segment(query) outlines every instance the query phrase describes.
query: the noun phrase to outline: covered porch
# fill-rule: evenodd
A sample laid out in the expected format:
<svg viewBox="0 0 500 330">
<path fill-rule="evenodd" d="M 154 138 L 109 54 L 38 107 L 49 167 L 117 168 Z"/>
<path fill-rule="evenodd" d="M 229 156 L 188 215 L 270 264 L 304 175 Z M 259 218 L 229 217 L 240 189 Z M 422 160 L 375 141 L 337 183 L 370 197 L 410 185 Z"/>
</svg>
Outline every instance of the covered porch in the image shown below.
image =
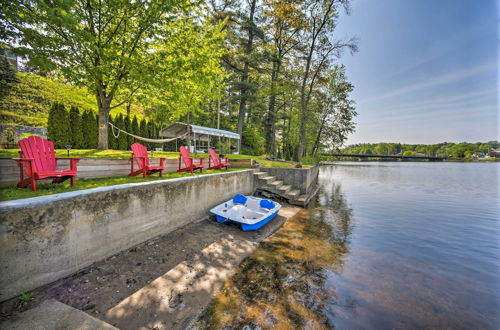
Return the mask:
<svg viewBox="0 0 500 330">
<path fill-rule="evenodd" d="M 183 136 L 187 139 L 187 146 L 190 152 L 197 153 L 207 153 L 209 148 L 217 148 L 220 153 L 236 154 L 240 153 L 238 140 L 240 140 L 239 134 L 225 130 L 182 123 L 175 123 L 160 130 L 159 135 L 160 137 L 171 138 Z M 232 140 L 236 140 L 235 145 L 235 149 L 230 148 Z M 222 146 L 224 142 L 229 142 L 227 149 Z M 180 146 L 176 139 L 176 150 Z"/>
</svg>

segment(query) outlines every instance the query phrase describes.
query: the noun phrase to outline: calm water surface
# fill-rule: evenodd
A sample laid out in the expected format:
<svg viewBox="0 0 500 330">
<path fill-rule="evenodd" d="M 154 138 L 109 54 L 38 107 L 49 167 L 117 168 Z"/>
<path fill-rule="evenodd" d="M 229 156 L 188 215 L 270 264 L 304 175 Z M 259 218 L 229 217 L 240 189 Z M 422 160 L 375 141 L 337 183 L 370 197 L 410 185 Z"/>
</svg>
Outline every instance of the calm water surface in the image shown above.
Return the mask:
<svg viewBox="0 0 500 330">
<path fill-rule="evenodd" d="M 413 328 L 417 327 L 452 328 L 500 328 L 500 237 L 498 176 L 500 164 L 436 163 L 344 163 L 321 169 L 320 179 L 322 189 L 318 206 L 328 208 L 323 211 L 313 211 L 313 217 L 320 217 L 334 228 L 339 227 L 339 215 L 348 211 L 347 250 L 342 267 L 326 271 L 327 277 L 324 285 L 336 293 L 327 300 L 326 313 L 331 324 L 339 328 Z"/>
<path fill-rule="evenodd" d="M 498 175 L 500 164 L 367 162 L 363 163 L 343 163 L 322 167 L 320 173 L 320 191 L 316 205 L 290 221 L 242 263 L 239 270 L 212 302 L 202 318 L 201 327 L 272 328 L 402 329 L 411 328 L 458 329 L 500 329 L 500 236 Z"/>
</svg>

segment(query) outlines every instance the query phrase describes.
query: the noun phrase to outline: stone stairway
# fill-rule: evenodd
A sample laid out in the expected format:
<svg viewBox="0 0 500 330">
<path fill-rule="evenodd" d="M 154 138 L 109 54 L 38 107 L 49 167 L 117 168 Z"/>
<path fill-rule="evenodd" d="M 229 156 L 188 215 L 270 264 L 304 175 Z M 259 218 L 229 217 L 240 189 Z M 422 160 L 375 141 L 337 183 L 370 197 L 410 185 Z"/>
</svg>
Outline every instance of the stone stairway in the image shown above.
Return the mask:
<svg viewBox="0 0 500 330">
<path fill-rule="evenodd" d="M 263 169 L 261 168 L 253 173 L 256 180 L 257 186 L 257 193 L 258 193 L 266 197 L 274 197 L 280 199 L 286 200 L 290 204 L 302 206 L 306 206 L 312 196 L 309 196 L 312 194 L 301 194 L 301 190 L 291 185 L 284 184 L 284 182 L 271 175 Z"/>
</svg>

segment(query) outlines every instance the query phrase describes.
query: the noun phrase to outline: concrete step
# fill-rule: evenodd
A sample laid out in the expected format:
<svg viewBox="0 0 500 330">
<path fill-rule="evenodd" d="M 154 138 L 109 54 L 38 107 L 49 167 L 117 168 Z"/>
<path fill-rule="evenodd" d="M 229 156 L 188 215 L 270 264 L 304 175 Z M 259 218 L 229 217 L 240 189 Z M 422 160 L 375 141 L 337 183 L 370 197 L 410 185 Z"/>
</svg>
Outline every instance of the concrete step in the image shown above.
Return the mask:
<svg viewBox="0 0 500 330">
<path fill-rule="evenodd" d="M 259 179 L 264 177 L 269 175 L 268 174 L 267 172 L 255 172 L 253 173 L 255 177 L 256 175 Z"/>
<path fill-rule="evenodd" d="M 276 177 L 274 176 L 264 176 L 266 177 L 258 178 L 267 182 L 265 183 L 268 184 L 274 181 L 275 181 Z"/>
<path fill-rule="evenodd" d="M 86 313 L 52 299 L 44 302 L 38 306 L 21 313 L 14 317 L 0 324 L 1 329 L 19 330 L 32 329 L 74 329 L 87 330 L 92 329 L 117 330 L 119 329 L 105 322 L 93 317 Z"/>
<path fill-rule="evenodd" d="M 285 194 L 291 190 L 292 188 L 292 186 L 290 185 L 282 185 L 282 186 L 278 188 L 279 193 L 284 194 Z"/>
<path fill-rule="evenodd" d="M 274 181 L 269 184 L 270 188 L 277 190 L 283 185 L 283 181 L 282 181 L 276 180 L 278 181 Z"/>
<path fill-rule="evenodd" d="M 287 193 L 286 192 L 286 196 L 292 199 L 296 199 L 300 194 L 300 190 L 294 189 L 296 190 L 292 190 Z"/>
<path fill-rule="evenodd" d="M 304 195 L 300 195 L 296 200 L 299 202 L 304 203 L 306 202 L 308 196 L 305 193 Z"/>
</svg>

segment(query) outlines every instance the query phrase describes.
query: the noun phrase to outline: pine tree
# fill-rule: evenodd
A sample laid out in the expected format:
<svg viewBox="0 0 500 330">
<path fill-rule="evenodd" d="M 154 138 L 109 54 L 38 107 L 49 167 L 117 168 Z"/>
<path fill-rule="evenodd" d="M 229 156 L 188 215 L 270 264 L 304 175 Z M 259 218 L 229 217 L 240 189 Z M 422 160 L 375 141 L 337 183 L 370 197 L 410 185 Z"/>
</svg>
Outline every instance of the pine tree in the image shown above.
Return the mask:
<svg viewBox="0 0 500 330">
<path fill-rule="evenodd" d="M 78 109 L 76 106 L 72 106 L 69 113 L 70 131 L 70 143 L 74 149 L 79 149 L 83 148 L 83 134 L 82 119 Z"/>
<path fill-rule="evenodd" d="M 122 132 L 120 132 L 118 139 L 118 149 L 121 150 L 128 150 L 129 148 L 128 144 L 127 135 Z M 124 118 L 122 114 L 119 114 L 116 119 L 116 126 L 121 129 L 125 131 L 125 125 Z"/>
<path fill-rule="evenodd" d="M 140 135 L 140 130 L 137 118 L 135 115 L 134 117 L 131 124 L 131 133 L 135 135 Z M 134 138 L 132 138 L 132 143 L 130 145 L 135 142 L 136 142 Z"/>
<path fill-rule="evenodd" d="M 156 136 L 155 126 L 153 121 L 151 119 L 148 123 L 148 138 L 154 139 L 158 138 Z M 158 145 L 157 143 L 156 143 L 150 143 L 150 148 L 153 149 L 159 146 Z"/>
<path fill-rule="evenodd" d="M 124 119 L 124 129 L 126 132 L 131 133 L 133 134 L 132 129 L 132 123 L 131 119 L 129 115 L 127 115 Z M 133 139 L 134 140 L 130 135 L 127 135 L 126 149 L 125 150 L 131 149 L 130 148 L 133 143 Z"/>
<path fill-rule="evenodd" d="M 48 117 L 47 128 L 47 136 L 50 141 L 55 141 L 57 137 L 57 127 L 56 123 L 57 113 L 59 107 L 58 103 L 53 103 L 49 111 Z"/>
<path fill-rule="evenodd" d="M 82 124 L 84 140 L 84 148 L 93 149 L 97 147 L 97 136 L 98 132 L 97 127 L 96 118 L 93 112 L 87 110 L 82 116 Z"/>
<path fill-rule="evenodd" d="M 108 134 L 108 148 L 113 150 L 117 150 L 118 148 L 118 142 L 117 138 L 115 138 L 114 134 L 117 134 L 116 129 L 111 127 L 110 128 L 111 134 Z M 116 116 L 114 119 L 110 114 L 108 119 L 109 123 L 110 123 L 116 126 Z"/>
<path fill-rule="evenodd" d="M 49 112 L 48 125 L 48 138 L 54 143 L 54 147 L 58 149 L 66 148 L 64 147 L 70 143 L 70 132 L 69 113 L 65 109 L 64 105 L 60 103 L 54 103 L 51 108 Z"/>
<path fill-rule="evenodd" d="M 143 118 L 140 123 L 139 133 L 138 135 L 142 137 L 148 138 L 148 130 L 147 123 L 145 118 Z M 151 144 L 147 142 L 141 141 L 139 142 L 143 144 L 148 148 L 146 149 L 151 149 Z"/>
<path fill-rule="evenodd" d="M 7 58 L 6 56 L 0 56 L 0 96 L 7 95 L 10 89 L 12 83 L 18 83 L 19 81 L 16 70 L 12 64 Z"/>
<path fill-rule="evenodd" d="M 96 113 L 97 114 L 92 113 L 93 122 L 93 126 L 94 128 L 92 132 L 93 133 L 92 138 L 92 149 L 96 149 L 98 145 L 99 130 L 98 119 L 98 114 Z"/>
</svg>

